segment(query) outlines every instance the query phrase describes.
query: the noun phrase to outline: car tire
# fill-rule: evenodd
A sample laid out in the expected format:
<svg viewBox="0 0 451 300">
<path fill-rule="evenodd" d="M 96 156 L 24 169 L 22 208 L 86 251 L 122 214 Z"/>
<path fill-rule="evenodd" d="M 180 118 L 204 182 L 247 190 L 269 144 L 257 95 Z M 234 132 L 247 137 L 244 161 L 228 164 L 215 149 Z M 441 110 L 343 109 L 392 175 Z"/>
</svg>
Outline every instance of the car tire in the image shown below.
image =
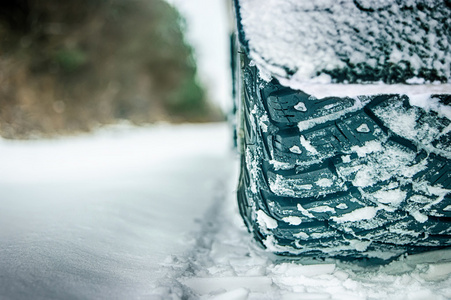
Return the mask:
<svg viewBox="0 0 451 300">
<path fill-rule="evenodd" d="M 451 120 L 446 115 L 414 105 L 407 95 L 389 94 L 353 97 L 329 97 L 318 99 L 302 91 L 284 87 L 275 79 L 268 81 L 261 79 L 258 69 L 243 51 L 241 56 L 239 87 L 238 139 L 241 150 L 241 172 L 237 194 L 240 212 L 248 229 L 263 247 L 277 254 L 283 255 L 352 260 L 357 259 L 386 262 L 403 255 L 444 248 L 451 245 L 451 176 L 449 159 L 451 155 Z M 450 95 L 432 95 L 441 107 L 450 108 Z"/>
</svg>

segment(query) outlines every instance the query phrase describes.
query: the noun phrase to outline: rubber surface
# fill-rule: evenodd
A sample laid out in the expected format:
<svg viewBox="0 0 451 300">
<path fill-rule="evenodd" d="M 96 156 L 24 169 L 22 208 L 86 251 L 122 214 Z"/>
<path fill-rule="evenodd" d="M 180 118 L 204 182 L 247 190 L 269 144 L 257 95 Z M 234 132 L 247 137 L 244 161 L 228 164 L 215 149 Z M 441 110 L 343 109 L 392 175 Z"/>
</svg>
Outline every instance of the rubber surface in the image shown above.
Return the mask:
<svg viewBox="0 0 451 300">
<path fill-rule="evenodd" d="M 241 118 L 242 166 L 238 194 L 240 211 L 248 228 L 262 245 L 275 253 L 287 255 L 312 255 L 316 257 L 336 257 L 345 259 L 364 258 L 387 261 L 405 253 L 414 253 L 451 246 L 451 176 L 449 159 L 451 155 L 451 121 L 446 117 L 410 104 L 409 98 L 404 95 L 363 96 L 356 98 L 332 98 L 316 99 L 302 92 L 283 87 L 274 80 L 269 83 L 261 80 L 254 68 L 243 54 Z M 449 105 L 449 95 L 436 95 L 443 105 Z"/>
</svg>

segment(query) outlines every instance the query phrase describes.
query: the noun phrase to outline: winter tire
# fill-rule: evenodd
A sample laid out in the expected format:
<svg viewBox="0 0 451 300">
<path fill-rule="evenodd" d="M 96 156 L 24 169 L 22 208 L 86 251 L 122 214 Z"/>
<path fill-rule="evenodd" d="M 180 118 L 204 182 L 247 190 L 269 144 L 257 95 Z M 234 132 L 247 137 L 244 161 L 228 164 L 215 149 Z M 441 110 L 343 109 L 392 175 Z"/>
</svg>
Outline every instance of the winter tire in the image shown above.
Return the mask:
<svg viewBox="0 0 451 300">
<path fill-rule="evenodd" d="M 301 89 L 291 88 L 281 83 L 278 76 L 269 76 L 252 60 L 238 10 L 238 31 L 242 47 L 237 54 L 236 96 L 238 100 L 238 124 L 237 135 L 241 156 L 241 171 L 237 196 L 240 212 L 248 229 L 263 247 L 277 254 L 320 258 L 361 259 L 386 262 L 403 255 L 451 247 L 451 174 L 450 169 L 451 143 L 450 92 L 432 94 L 426 102 L 402 93 L 385 93 L 347 97 L 332 96 L 317 98 Z M 398 77 L 399 82 L 405 82 L 405 78 Z"/>
<path fill-rule="evenodd" d="M 242 121 L 242 159 L 238 198 L 241 213 L 248 227 L 263 246 L 279 254 L 285 254 L 345 257 L 372 257 L 387 259 L 403 254 L 441 248 L 451 245 L 451 204 L 449 191 L 451 187 L 450 156 L 450 119 L 410 104 L 408 96 L 402 95 L 363 96 L 356 98 L 332 98 L 316 99 L 302 92 L 283 87 L 275 79 L 268 83 L 259 79 L 256 68 L 245 61 L 243 86 Z M 441 105 L 449 105 L 450 96 L 434 95 Z M 410 122 L 410 128 L 403 122 Z"/>
</svg>

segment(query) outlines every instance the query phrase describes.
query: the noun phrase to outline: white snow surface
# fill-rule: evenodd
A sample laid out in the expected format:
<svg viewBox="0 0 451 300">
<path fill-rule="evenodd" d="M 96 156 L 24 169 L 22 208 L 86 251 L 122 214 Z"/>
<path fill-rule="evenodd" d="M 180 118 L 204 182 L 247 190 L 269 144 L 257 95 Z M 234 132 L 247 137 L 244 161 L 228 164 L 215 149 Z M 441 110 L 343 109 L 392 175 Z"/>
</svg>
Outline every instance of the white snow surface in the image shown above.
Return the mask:
<svg viewBox="0 0 451 300">
<path fill-rule="evenodd" d="M 102 130 L 92 135 L 47 140 L 19 141 L 0 140 L 0 299 L 123 299 L 152 298 L 161 280 L 172 281 L 162 264 L 169 255 L 182 255 L 194 245 L 195 238 L 190 234 L 199 228 L 199 221 L 218 196 L 223 198 L 230 193 L 228 182 L 232 169 L 229 144 L 231 137 L 225 124 L 175 126 L 165 125 L 137 128 L 125 125 Z"/>
<path fill-rule="evenodd" d="M 451 84 L 430 83 L 426 84 L 385 84 L 381 82 L 377 83 L 351 84 L 319 83 L 305 83 L 290 79 L 285 79 L 281 78 L 279 80 L 281 84 L 296 90 L 300 90 L 319 99 L 327 97 L 354 97 L 364 95 L 397 94 L 406 95 L 410 98 L 412 98 L 412 105 L 423 107 L 431 101 L 430 96 L 433 94 L 451 94 Z M 432 103 L 428 106 L 435 105 L 440 105 L 436 103 Z"/>
<path fill-rule="evenodd" d="M 90 135 L 49 140 L 21 141 L 0 140 L 0 299 L 257 299 L 451 299 L 451 251 L 441 251 L 409 256 L 384 266 L 364 266 L 332 260 L 321 262 L 306 258 L 294 259 L 276 257 L 258 247 L 246 229 L 239 215 L 234 191 L 238 178 L 238 158 L 230 152 L 230 135 L 225 124 L 203 125 L 160 125 L 141 128 L 118 126 L 102 130 Z"/>
</svg>

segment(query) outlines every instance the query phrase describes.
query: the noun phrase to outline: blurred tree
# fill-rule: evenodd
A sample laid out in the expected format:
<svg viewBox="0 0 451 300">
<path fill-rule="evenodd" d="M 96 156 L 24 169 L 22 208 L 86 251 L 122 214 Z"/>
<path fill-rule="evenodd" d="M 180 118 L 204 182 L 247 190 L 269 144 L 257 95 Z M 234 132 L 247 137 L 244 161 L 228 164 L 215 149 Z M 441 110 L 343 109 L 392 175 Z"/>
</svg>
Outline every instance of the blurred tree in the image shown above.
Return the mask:
<svg viewBox="0 0 451 300">
<path fill-rule="evenodd" d="M 44 134 L 59 134 L 91 129 L 100 124 L 109 124 L 123 118 L 139 124 L 163 120 L 172 122 L 217 120 L 219 113 L 206 101 L 204 91 L 196 79 L 196 68 L 191 49 L 185 42 L 180 24 L 180 16 L 174 8 L 162 0 L 67 0 L 63 1 L 45 0 L 13 0 L 0 2 L 0 135 L 9 138 L 20 138 Z"/>
</svg>

